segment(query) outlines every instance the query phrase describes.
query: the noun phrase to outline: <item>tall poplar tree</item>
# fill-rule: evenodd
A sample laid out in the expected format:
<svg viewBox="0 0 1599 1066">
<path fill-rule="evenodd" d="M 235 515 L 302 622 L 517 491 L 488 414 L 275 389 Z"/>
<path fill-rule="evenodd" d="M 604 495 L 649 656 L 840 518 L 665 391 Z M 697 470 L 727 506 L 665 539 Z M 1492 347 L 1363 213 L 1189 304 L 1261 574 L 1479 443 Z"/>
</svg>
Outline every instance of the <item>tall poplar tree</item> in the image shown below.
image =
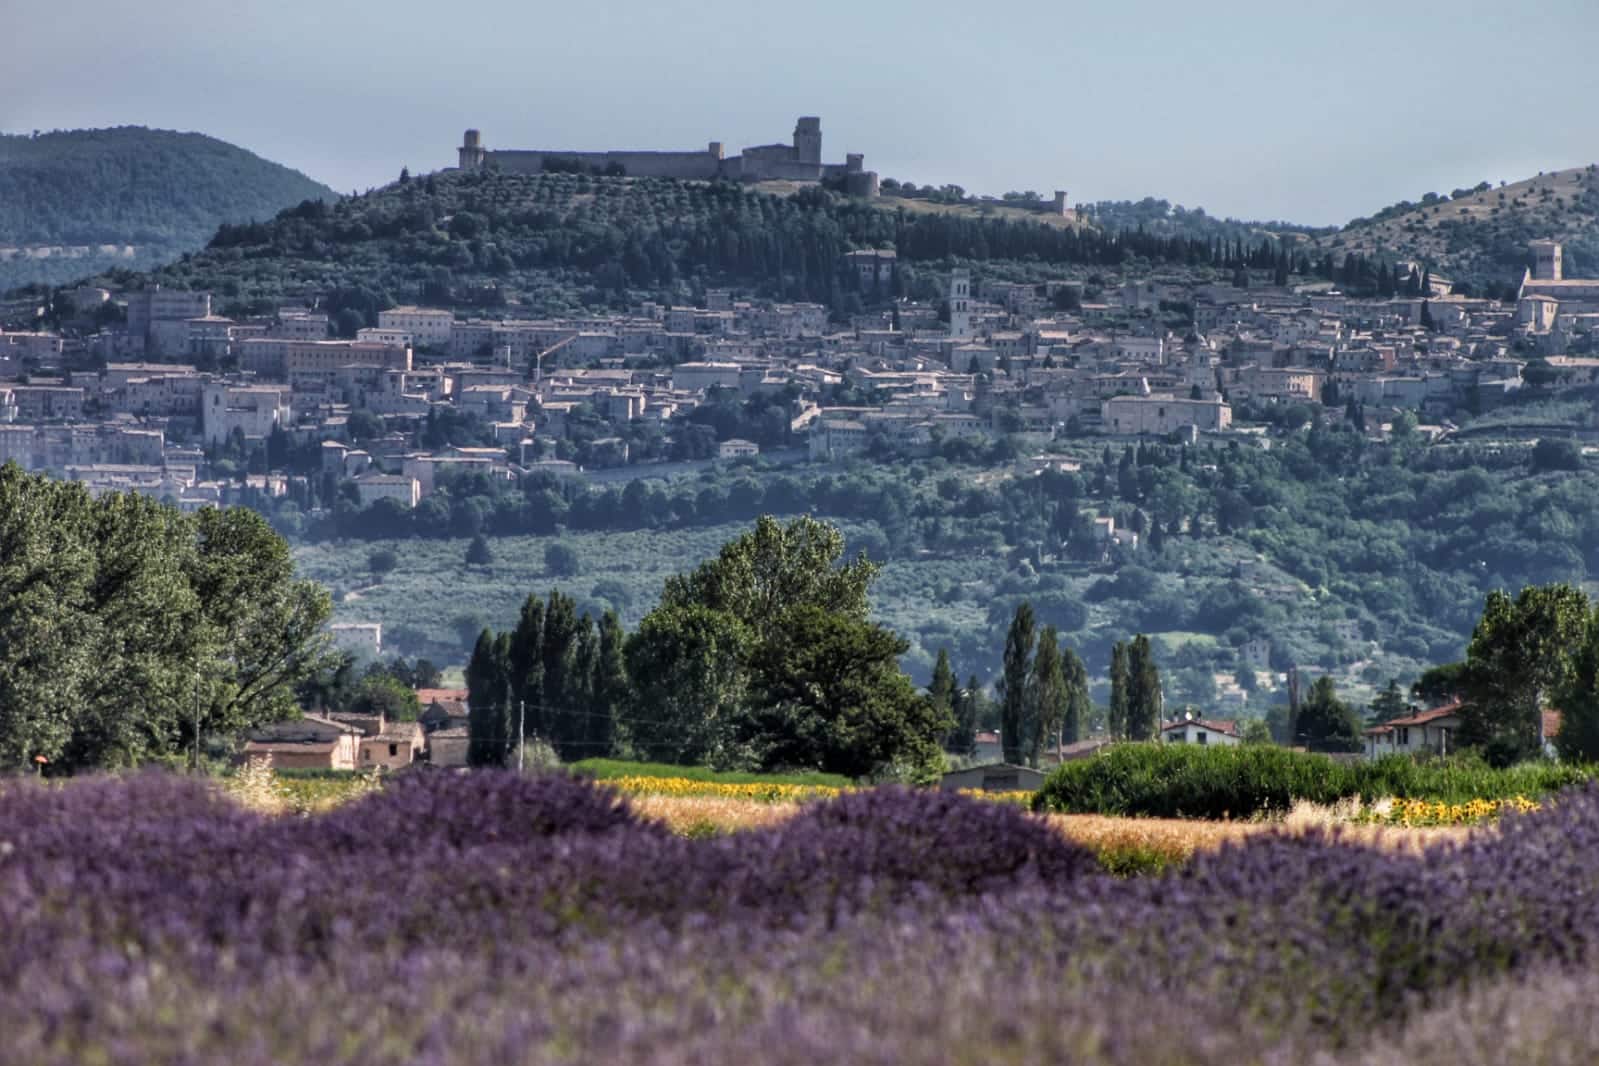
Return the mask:
<svg viewBox="0 0 1599 1066">
<path fill-rule="evenodd" d="M 1061 726 L 1061 742 L 1066 745 L 1080 741 L 1092 713 L 1092 707 L 1087 670 L 1081 658 L 1070 647 L 1062 648 L 1062 671 L 1067 685 L 1067 697 L 1066 710 Z"/>
<path fill-rule="evenodd" d="M 1134 638 L 1127 651 L 1128 696 L 1127 701 L 1127 730 L 1129 738 L 1136 741 L 1151 740 L 1157 735 L 1163 711 L 1163 696 L 1159 674 L 1148 637 L 1142 633 Z"/>
<path fill-rule="evenodd" d="M 936 659 L 928 691 L 929 697 L 940 713 L 948 716 L 956 723 L 945 739 L 944 749 L 955 753 L 960 740 L 960 720 L 957 712 L 960 695 L 955 674 L 952 668 L 947 649 L 941 648 Z"/>
<path fill-rule="evenodd" d="M 1129 670 L 1127 645 L 1123 642 L 1117 642 L 1113 645 L 1109 670 L 1110 678 L 1110 694 L 1107 715 L 1107 729 L 1111 739 L 1125 739 L 1128 735 L 1129 709 Z"/>
<path fill-rule="evenodd" d="M 1063 670 L 1062 657 L 1056 627 L 1045 625 L 1039 633 L 1031 671 L 1026 727 L 1028 764 L 1036 767 L 1046 744 L 1057 736 L 1068 710 L 1068 686 Z"/>
<path fill-rule="evenodd" d="M 1005 762 L 1020 765 L 1024 758 L 1026 739 L 1024 733 L 1035 625 L 1034 613 L 1030 602 L 1025 601 L 1017 607 L 1008 632 L 1003 658 L 1001 704 L 1001 744 Z"/>
<path fill-rule="evenodd" d="M 504 766 L 511 750 L 514 723 L 511 711 L 510 644 L 509 635 L 497 636 L 486 627 L 479 636 L 465 672 L 468 690 L 469 724 L 468 762 L 474 766 Z"/>
</svg>

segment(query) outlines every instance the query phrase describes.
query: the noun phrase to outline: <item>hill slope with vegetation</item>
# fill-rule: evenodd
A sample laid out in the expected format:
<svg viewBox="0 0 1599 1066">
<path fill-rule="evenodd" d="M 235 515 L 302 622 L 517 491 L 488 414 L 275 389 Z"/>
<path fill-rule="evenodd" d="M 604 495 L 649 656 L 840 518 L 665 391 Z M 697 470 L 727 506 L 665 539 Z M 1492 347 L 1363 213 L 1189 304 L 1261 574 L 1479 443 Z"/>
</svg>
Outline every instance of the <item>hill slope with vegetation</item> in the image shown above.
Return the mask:
<svg viewBox="0 0 1599 1066">
<path fill-rule="evenodd" d="M 332 311 L 351 305 L 372 316 L 376 308 L 404 302 L 559 313 L 591 306 L 619 306 L 643 296 L 681 305 L 709 286 L 729 285 L 777 298 L 817 300 L 841 309 L 906 293 L 926 299 L 941 295 L 930 270 L 919 279 L 916 267 L 959 259 L 987 263 L 1027 263 L 1058 276 L 1135 261 L 1210 265 L 1220 249 L 1205 240 L 1058 227 L 1027 219 L 899 210 L 810 188 L 782 197 L 740 185 L 556 173 L 523 175 L 485 171 L 409 178 L 335 204 L 303 204 L 266 223 L 222 227 L 205 251 L 153 273 L 150 280 L 177 287 L 209 288 L 219 293 L 224 311 L 274 307 L 284 299 L 320 297 Z M 898 281 L 877 291 L 859 291 L 839 257 L 850 249 L 892 246 L 904 268 Z"/>
<path fill-rule="evenodd" d="M 1591 165 L 1544 174 L 1518 182 L 1496 186 L 1486 181 L 1447 194 L 1428 193 L 1418 202 L 1402 201 L 1312 242 L 1319 252 L 1341 255 L 1351 253 L 1367 257 L 1412 259 L 1453 280 L 1480 289 L 1487 281 L 1501 285 L 1519 282 L 1528 261 L 1528 241 L 1551 237 L 1566 246 L 1566 272 L 1573 276 L 1590 276 L 1599 271 L 1599 168 Z"/>
<path fill-rule="evenodd" d="M 8 257 L 0 250 L 0 291 L 27 283 L 60 283 L 113 266 L 135 269 L 152 267 L 203 247 L 221 223 L 268 219 L 286 207 L 308 199 L 335 200 L 338 194 L 300 173 L 213 138 L 199 134 L 121 126 L 113 129 L 60 131 L 30 136 L 0 135 L 0 249 L 17 249 Z M 101 246 L 131 247 L 131 253 L 101 252 Z"/>
</svg>

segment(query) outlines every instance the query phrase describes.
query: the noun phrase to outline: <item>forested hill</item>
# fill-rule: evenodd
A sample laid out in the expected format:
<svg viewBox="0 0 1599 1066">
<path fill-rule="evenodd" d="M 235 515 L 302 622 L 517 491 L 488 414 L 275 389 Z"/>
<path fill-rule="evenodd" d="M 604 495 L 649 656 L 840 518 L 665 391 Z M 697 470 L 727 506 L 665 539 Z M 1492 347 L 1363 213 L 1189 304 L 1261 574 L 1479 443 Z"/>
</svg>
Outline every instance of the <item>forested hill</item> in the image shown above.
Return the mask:
<svg viewBox="0 0 1599 1066">
<path fill-rule="evenodd" d="M 1518 283 L 1528 262 L 1528 241 L 1550 237 L 1565 244 L 1565 272 L 1570 276 L 1599 276 L 1599 169 L 1592 165 L 1545 174 L 1515 183 L 1496 186 L 1486 181 L 1447 193 L 1429 192 L 1415 202 L 1402 201 L 1313 241 L 1317 254 L 1355 254 L 1367 257 L 1416 260 L 1441 275 L 1481 290 L 1485 283 Z"/>
<path fill-rule="evenodd" d="M 51 132 L 35 136 L 0 135 L 0 291 L 31 282 L 62 283 L 114 266 L 144 270 L 203 247 L 222 223 L 271 218 L 284 208 L 308 199 L 336 200 L 338 194 L 300 173 L 213 138 L 199 134 L 129 127 Z M 101 252 L 102 244 L 132 249 L 132 254 Z"/>
<path fill-rule="evenodd" d="M 1209 263 L 1224 250 L 1206 240 L 1054 227 L 1028 220 L 904 211 L 811 188 L 783 197 L 736 185 L 551 173 L 519 176 L 490 171 L 417 177 L 329 205 L 307 203 L 267 223 L 222 227 L 206 251 L 155 273 L 160 283 L 217 290 L 225 311 L 307 296 L 333 297 L 328 306 L 416 301 L 457 306 L 520 304 L 549 313 L 645 295 L 680 304 L 700 286 L 731 285 L 776 297 L 815 300 L 848 307 L 850 273 L 841 269 L 840 254 L 853 248 L 894 247 L 905 265 L 899 285 L 915 285 L 916 266 L 955 257 L 985 262 L 1004 261 L 1039 270 L 1078 265 L 1089 271 L 1135 258 L 1158 262 Z"/>
</svg>

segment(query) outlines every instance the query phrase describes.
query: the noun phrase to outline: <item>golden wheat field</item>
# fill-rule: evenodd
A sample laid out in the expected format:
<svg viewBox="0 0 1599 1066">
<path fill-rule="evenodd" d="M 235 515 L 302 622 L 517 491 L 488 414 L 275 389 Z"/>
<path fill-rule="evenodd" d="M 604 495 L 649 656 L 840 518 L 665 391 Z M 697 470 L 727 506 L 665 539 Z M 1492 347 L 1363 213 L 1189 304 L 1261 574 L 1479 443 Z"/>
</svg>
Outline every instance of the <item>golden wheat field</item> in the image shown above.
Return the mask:
<svg viewBox="0 0 1599 1066">
<path fill-rule="evenodd" d="M 1388 801 L 1364 808 L 1354 800 L 1331 808 L 1299 803 L 1285 818 L 1255 821 L 1213 821 L 1060 814 L 1038 815 L 1065 837 L 1094 851 L 1108 871 L 1124 875 L 1152 872 L 1182 864 L 1196 855 L 1263 833 L 1330 833 L 1347 842 L 1390 850 L 1417 851 L 1435 842 L 1462 838 L 1469 830 L 1464 824 L 1430 825 L 1417 812 L 1442 818 L 1438 812 Z M 837 789 L 782 786 L 737 786 L 659 779 L 610 781 L 643 816 L 662 822 L 679 835 L 694 837 L 723 835 L 772 826 L 794 816 L 807 803 L 825 799 Z M 325 810 L 382 786 L 376 775 L 354 775 L 344 781 L 302 780 L 279 777 L 268 765 L 243 768 L 225 787 L 239 802 L 265 813 L 303 815 Z M 1018 797 L 1009 794 L 985 797 L 997 802 L 1017 802 Z"/>
</svg>

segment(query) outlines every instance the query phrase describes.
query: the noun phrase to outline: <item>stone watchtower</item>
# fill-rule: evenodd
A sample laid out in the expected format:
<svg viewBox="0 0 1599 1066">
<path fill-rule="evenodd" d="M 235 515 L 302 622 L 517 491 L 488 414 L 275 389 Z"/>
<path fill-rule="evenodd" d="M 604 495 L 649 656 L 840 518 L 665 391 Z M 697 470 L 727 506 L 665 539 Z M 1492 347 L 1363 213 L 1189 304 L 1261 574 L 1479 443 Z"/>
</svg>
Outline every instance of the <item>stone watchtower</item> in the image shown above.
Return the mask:
<svg viewBox="0 0 1599 1066">
<path fill-rule="evenodd" d="M 480 132 L 476 129 L 466 129 L 463 138 L 463 144 L 458 149 L 459 169 L 464 170 L 474 170 L 483 168 L 486 158 L 486 150 L 482 147 Z"/>
<path fill-rule="evenodd" d="M 970 275 L 966 269 L 957 269 L 952 272 L 948 300 L 950 312 L 950 335 L 952 339 L 959 340 L 971 338 Z"/>
<path fill-rule="evenodd" d="M 822 137 L 819 117 L 807 116 L 798 119 L 793 136 L 796 162 L 819 166 L 821 162 Z"/>
<path fill-rule="evenodd" d="M 1563 248 L 1559 242 L 1551 240 L 1534 240 L 1529 245 L 1534 261 L 1533 280 L 1542 281 L 1563 281 Z"/>
</svg>

